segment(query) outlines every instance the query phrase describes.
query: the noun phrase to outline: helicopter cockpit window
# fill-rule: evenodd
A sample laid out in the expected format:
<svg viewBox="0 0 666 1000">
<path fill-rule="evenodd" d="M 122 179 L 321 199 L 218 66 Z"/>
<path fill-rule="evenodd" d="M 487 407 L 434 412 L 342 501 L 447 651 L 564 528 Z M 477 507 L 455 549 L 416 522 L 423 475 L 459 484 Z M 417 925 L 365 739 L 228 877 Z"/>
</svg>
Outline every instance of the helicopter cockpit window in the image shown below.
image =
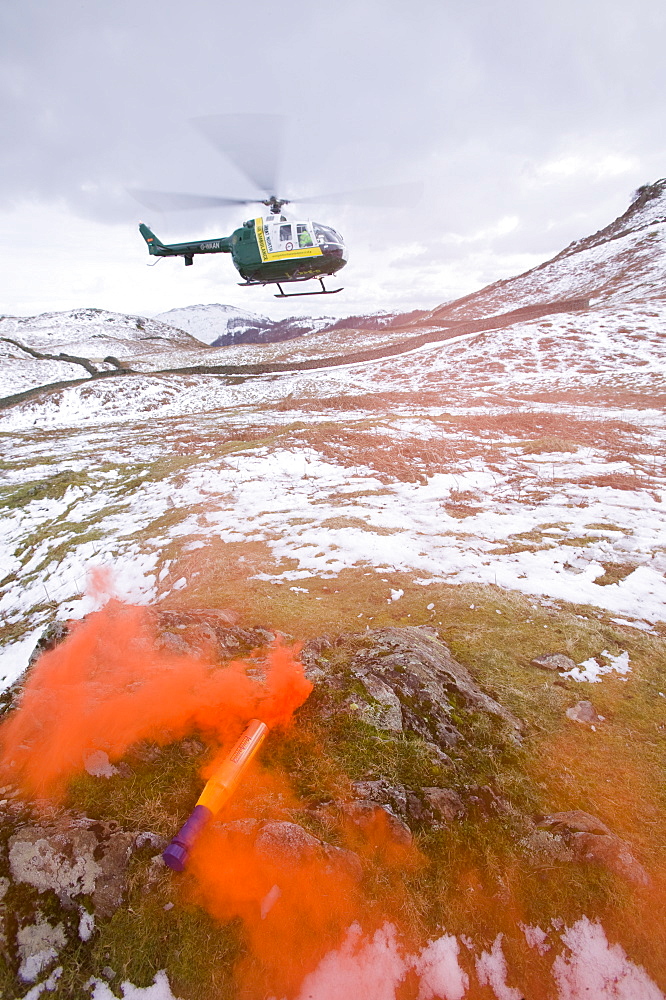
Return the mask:
<svg viewBox="0 0 666 1000">
<path fill-rule="evenodd" d="M 285 225 L 280 225 L 280 231 L 279 235 L 280 243 L 292 242 L 292 227 L 290 223 Z"/>
<path fill-rule="evenodd" d="M 299 249 L 313 246 L 313 241 L 309 231 L 307 225 L 303 224 L 297 224 L 297 232 Z"/>
<path fill-rule="evenodd" d="M 341 247 L 343 244 L 342 238 L 332 228 L 316 224 L 314 228 L 315 234 L 317 241 L 320 245 L 325 244 L 333 244 Z"/>
</svg>

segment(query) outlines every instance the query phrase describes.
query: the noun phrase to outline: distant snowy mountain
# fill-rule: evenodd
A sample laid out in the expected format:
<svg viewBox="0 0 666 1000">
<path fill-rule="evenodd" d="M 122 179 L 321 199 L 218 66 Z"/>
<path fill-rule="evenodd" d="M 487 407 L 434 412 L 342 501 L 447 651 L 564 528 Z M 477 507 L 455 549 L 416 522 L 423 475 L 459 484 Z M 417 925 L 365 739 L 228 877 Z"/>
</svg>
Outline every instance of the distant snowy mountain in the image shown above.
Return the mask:
<svg viewBox="0 0 666 1000">
<path fill-rule="evenodd" d="M 637 190 L 627 211 L 612 223 L 590 236 L 573 242 L 552 259 L 519 276 L 499 281 L 471 294 L 435 309 L 429 316 L 437 320 L 479 318 L 534 304 L 581 297 L 594 300 L 605 305 L 620 305 L 639 300 L 662 298 L 666 295 L 666 177 Z"/>
<path fill-rule="evenodd" d="M 156 319 L 180 328 L 199 340 L 212 346 L 220 347 L 248 343 L 271 343 L 292 339 L 321 330 L 332 322 L 330 317 L 307 318 L 291 317 L 281 320 L 275 320 L 224 304 L 199 304 L 170 310 L 157 315 Z"/>
<path fill-rule="evenodd" d="M 427 314 L 425 310 L 415 310 L 407 314 L 394 312 L 380 311 L 370 314 L 357 315 L 341 318 L 325 328 L 327 332 L 354 329 L 370 332 L 375 331 L 382 331 L 396 327 L 401 327 L 408 323 L 414 323 Z"/>
<path fill-rule="evenodd" d="M 273 322 L 267 317 L 249 312 L 230 305 L 220 304 L 199 304 L 169 310 L 154 316 L 155 319 L 183 330 L 200 341 L 211 345 L 221 337 L 226 337 L 231 329 L 240 333 L 243 329 L 254 328 L 266 328 Z"/>
</svg>

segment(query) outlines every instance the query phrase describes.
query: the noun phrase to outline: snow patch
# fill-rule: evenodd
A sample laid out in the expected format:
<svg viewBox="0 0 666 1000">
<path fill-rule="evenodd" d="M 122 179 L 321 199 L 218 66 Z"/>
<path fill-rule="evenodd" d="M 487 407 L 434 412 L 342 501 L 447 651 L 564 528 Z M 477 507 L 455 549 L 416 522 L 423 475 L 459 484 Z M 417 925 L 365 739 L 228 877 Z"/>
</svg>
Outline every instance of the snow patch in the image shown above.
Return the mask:
<svg viewBox="0 0 666 1000">
<path fill-rule="evenodd" d="M 553 965 L 553 974 L 559 990 L 558 1000 L 581 1000 L 588 997 L 598 1000 L 664 1000 L 664 995 L 641 967 L 631 962 L 620 945 L 609 945 L 602 925 L 583 917 L 561 936 L 568 952 L 557 956 Z"/>
<path fill-rule="evenodd" d="M 179 1000 L 172 992 L 170 986 L 166 971 L 162 970 L 155 974 L 153 985 L 143 988 L 137 987 L 126 981 L 121 984 L 122 994 L 122 1000 Z M 94 988 L 90 1000 L 117 1000 L 116 995 L 107 984 L 98 979 L 91 979 L 89 985 Z"/>
<path fill-rule="evenodd" d="M 604 650 L 599 656 L 607 660 L 607 664 L 600 664 L 596 659 L 592 657 L 562 674 L 562 676 L 581 682 L 596 683 L 600 682 L 602 677 L 613 672 L 623 675 L 630 673 L 629 654 L 625 651 L 616 656 Z"/>
</svg>

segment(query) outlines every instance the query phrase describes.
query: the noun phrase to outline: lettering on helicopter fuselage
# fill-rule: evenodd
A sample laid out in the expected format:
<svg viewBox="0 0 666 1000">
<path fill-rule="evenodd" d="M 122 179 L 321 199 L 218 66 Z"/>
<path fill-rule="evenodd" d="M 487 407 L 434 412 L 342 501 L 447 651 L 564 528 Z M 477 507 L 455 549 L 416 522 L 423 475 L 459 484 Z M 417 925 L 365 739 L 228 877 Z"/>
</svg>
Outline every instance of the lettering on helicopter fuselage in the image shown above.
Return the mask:
<svg viewBox="0 0 666 1000">
<path fill-rule="evenodd" d="M 262 261 L 263 262 L 268 261 L 268 251 L 266 243 L 266 234 L 263 223 L 263 219 L 255 219 L 255 231 Z"/>
<path fill-rule="evenodd" d="M 220 250 L 220 241 L 213 241 L 211 242 L 200 243 L 201 250 Z"/>
</svg>

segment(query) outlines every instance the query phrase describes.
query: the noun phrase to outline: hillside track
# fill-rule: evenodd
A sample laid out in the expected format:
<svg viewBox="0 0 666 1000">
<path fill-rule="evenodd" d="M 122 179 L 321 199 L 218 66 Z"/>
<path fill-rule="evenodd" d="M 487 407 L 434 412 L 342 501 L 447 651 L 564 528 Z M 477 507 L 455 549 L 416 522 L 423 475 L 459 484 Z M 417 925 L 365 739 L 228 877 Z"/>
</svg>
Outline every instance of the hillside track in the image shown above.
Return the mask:
<svg viewBox="0 0 666 1000">
<path fill-rule="evenodd" d="M 89 377 L 47 384 L 0 398 L 0 409 L 7 409 L 20 404 L 103 378 L 129 377 L 133 375 L 140 375 L 145 378 L 166 375 L 202 375 L 238 377 L 303 372 L 319 369 L 339 367 L 382 359 L 409 353 L 424 346 L 472 334 L 507 328 L 516 323 L 559 313 L 586 310 L 589 306 L 588 298 L 575 298 L 527 306 L 493 316 L 467 320 L 452 320 L 432 326 L 421 334 L 409 336 L 403 341 L 364 351 L 308 360 L 296 363 L 283 362 L 242 365 L 197 365 L 188 367 L 157 369 L 151 372 L 139 372 L 129 369 L 97 372 Z M 415 327 L 406 324 L 404 331 L 408 335 Z M 424 325 L 421 317 L 417 325 Z"/>
</svg>

